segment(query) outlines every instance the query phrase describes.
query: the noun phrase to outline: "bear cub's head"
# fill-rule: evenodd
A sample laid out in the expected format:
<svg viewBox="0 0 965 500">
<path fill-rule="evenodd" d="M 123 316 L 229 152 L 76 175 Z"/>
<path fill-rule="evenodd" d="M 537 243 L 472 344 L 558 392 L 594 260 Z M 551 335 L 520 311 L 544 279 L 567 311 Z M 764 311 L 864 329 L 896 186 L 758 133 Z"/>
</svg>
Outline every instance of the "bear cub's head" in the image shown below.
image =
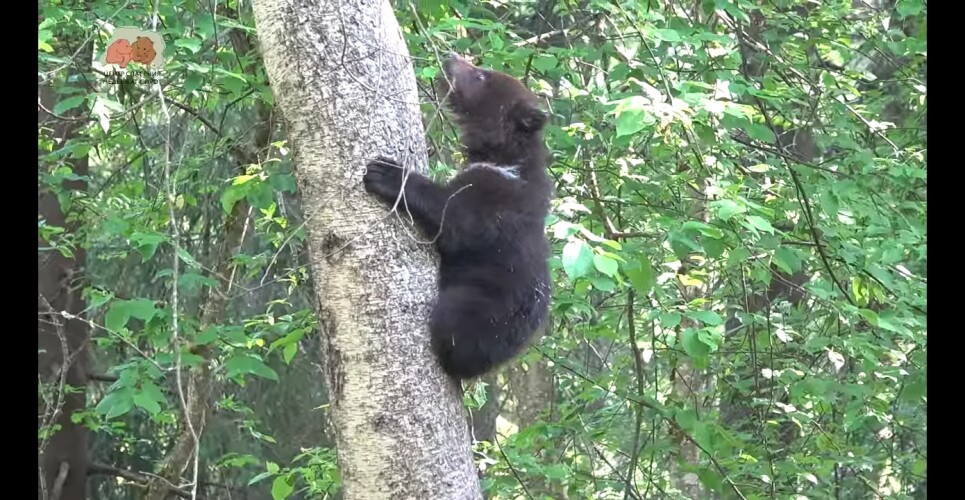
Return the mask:
<svg viewBox="0 0 965 500">
<path fill-rule="evenodd" d="M 537 96 L 518 80 L 508 75 L 494 70 L 480 68 L 451 52 L 443 63 L 443 71 L 437 82 L 437 88 L 463 132 L 461 140 L 471 156 L 477 161 L 512 162 L 532 151 L 534 144 L 542 142 L 542 130 L 548 119 L 547 114 L 539 108 Z"/>
</svg>

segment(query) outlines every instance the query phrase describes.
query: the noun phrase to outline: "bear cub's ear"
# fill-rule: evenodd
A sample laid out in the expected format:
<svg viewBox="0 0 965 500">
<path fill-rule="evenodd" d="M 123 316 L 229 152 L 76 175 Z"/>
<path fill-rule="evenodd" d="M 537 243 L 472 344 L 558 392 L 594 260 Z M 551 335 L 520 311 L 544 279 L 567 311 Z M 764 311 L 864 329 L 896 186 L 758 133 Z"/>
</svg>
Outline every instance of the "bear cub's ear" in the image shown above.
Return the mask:
<svg viewBox="0 0 965 500">
<path fill-rule="evenodd" d="M 548 114 L 540 109 L 527 103 L 520 103 L 513 109 L 513 118 L 518 128 L 523 131 L 528 132 L 534 132 L 543 128 L 548 120 Z"/>
</svg>

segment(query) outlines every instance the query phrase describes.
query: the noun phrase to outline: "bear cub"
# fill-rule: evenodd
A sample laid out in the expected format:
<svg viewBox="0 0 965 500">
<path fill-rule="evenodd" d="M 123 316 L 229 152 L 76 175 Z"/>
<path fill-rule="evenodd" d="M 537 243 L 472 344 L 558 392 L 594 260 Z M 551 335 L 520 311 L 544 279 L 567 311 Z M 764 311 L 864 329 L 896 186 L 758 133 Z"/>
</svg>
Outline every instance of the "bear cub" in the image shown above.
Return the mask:
<svg viewBox="0 0 965 500">
<path fill-rule="evenodd" d="M 467 161 L 451 181 L 441 186 L 415 171 L 405 170 L 397 161 L 380 156 L 369 162 L 363 180 L 365 189 L 387 204 L 394 204 L 404 188 L 398 207 L 406 209 L 423 232 L 433 240 L 440 255 L 439 294 L 430 318 L 431 346 L 445 372 L 458 379 L 470 379 L 484 374 L 520 354 L 547 319 L 551 288 L 549 268 L 550 247 L 544 229 L 553 187 L 546 171 L 548 152 L 543 142 L 543 129 L 548 117 L 538 106 L 537 97 L 515 78 L 493 70 L 480 68 L 454 54 L 448 55 L 436 85 L 461 132 L 461 141 Z"/>
</svg>

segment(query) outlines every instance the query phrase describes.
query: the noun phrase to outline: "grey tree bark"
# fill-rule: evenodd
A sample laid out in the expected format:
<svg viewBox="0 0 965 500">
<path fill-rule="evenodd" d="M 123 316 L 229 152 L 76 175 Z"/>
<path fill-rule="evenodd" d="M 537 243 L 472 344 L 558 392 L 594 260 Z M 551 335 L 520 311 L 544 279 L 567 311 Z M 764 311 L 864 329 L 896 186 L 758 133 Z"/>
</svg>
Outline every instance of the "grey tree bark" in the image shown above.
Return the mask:
<svg viewBox="0 0 965 500">
<path fill-rule="evenodd" d="M 457 385 L 442 372 L 429 349 L 428 314 L 436 293 L 436 260 L 425 237 L 364 192 L 361 181 L 367 159 L 383 153 L 425 172 L 426 149 L 412 66 L 395 15 L 386 1 L 258 0 L 253 3 L 257 30 L 267 71 L 279 107 L 285 116 L 305 213 L 322 336 L 322 353 L 331 400 L 331 411 L 346 499 L 479 499 L 481 495 L 471 456 L 469 433 Z"/>
</svg>

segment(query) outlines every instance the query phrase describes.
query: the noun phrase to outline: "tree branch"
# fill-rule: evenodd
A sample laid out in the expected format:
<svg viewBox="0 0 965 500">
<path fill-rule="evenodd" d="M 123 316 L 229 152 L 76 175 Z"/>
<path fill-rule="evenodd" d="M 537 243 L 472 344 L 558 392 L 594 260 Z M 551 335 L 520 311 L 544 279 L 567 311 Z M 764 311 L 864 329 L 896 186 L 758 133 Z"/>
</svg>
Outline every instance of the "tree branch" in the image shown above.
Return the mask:
<svg viewBox="0 0 965 500">
<path fill-rule="evenodd" d="M 103 475 L 122 478 L 134 484 L 139 487 L 146 487 L 152 476 L 147 474 L 136 472 L 126 470 L 100 463 L 90 463 L 88 470 L 88 475 Z M 167 491 L 181 498 L 191 498 L 191 493 L 167 483 Z"/>
<path fill-rule="evenodd" d="M 114 375 L 96 373 L 94 374 L 89 374 L 87 378 L 91 381 L 104 382 L 115 382 L 120 379 Z"/>
</svg>

